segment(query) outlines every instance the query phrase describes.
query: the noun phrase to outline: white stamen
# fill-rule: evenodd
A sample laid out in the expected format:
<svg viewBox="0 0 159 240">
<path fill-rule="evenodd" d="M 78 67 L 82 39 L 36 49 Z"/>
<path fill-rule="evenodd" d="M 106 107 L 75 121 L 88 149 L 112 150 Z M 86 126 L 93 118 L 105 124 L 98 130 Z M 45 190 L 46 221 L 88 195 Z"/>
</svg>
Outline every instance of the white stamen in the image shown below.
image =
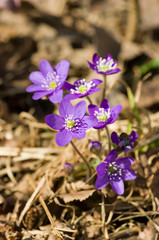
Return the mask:
<svg viewBox="0 0 159 240">
<path fill-rule="evenodd" d="M 106 122 L 110 117 L 110 107 L 107 111 L 103 108 L 99 108 L 97 112 L 96 110 L 94 113 L 94 116 L 96 116 L 98 120 L 98 122 Z"/>
<path fill-rule="evenodd" d="M 80 119 L 74 118 L 73 115 L 70 114 L 66 119 L 65 117 L 65 121 L 64 125 L 65 129 L 69 130 L 70 131 L 80 130 L 79 129 L 79 127 L 81 123 Z"/>
<path fill-rule="evenodd" d="M 45 88 L 47 90 L 55 90 L 58 86 L 60 83 L 60 76 L 56 74 L 55 70 L 53 73 L 48 72 L 46 76 L 46 77 L 41 85 L 41 87 Z"/>
<path fill-rule="evenodd" d="M 109 177 L 110 182 L 112 180 L 117 180 L 115 179 L 121 180 L 122 173 L 122 169 L 120 168 L 119 167 L 116 163 L 115 161 L 110 163 L 109 163 L 108 167 L 106 171 Z"/>
<path fill-rule="evenodd" d="M 88 84 L 85 79 L 82 79 L 78 81 L 75 83 L 75 89 L 70 89 L 71 94 L 83 94 L 87 93 L 90 89 L 95 87 L 95 83 L 93 81 L 89 81 Z"/>
<path fill-rule="evenodd" d="M 112 58 L 108 57 L 109 58 L 105 59 L 100 58 L 97 62 L 97 70 L 100 72 L 106 72 L 112 70 L 114 70 L 116 68 L 117 64 L 116 62 L 114 65 L 114 60 Z"/>
</svg>

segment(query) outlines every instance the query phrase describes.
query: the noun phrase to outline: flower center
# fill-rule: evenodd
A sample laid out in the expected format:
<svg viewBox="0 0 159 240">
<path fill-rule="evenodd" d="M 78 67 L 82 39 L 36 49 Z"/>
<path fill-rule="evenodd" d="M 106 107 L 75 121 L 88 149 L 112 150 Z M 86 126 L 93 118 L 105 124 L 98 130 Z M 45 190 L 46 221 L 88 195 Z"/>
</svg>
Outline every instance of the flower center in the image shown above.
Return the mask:
<svg viewBox="0 0 159 240">
<path fill-rule="evenodd" d="M 71 120 L 68 120 L 67 123 L 67 127 L 69 128 L 73 128 L 75 124 L 75 122 Z"/>
<path fill-rule="evenodd" d="M 94 85 L 93 81 L 89 81 L 88 84 L 85 79 L 79 79 L 81 80 L 77 80 L 74 85 L 75 85 L 75 89 L 70 89 L 71 94 L 86 94 L 90 89 L 95 87 L 95 83 Z"/>
<path fill-rule="evenodd" d="M 107 169 L 107 173 L 109 177 L 109 180 L 117 180 L 117 181 L 121 179 L 122 173 L 122 169 L 120 168 L 119 167 L 115 161 L 110 163 L 109 164 Z"/>
<path fill-rule="evenodd" d="M 49 85 L 53 90 L 56 89 L 57 85 L 55 81 L 52 81 L 52 83 L 51 81 Z"/>
<path fill-rule="evenodd" d="M 74 131 L 78 129 L 78 126 L 80 126 L 80 119 L 74 118 L 73 115 L 70 114 L 66 119 L 65 117 L 65 124 L 64 125 L 65 129 L 69 130 L 70 131 Z"/>
<path fill-rule="evenodd" d="M 125 140 L 121 140 L 119 143 L 119 147 L 122 147 L 130 145 L 130 143 L 126 138 Z"/>
<path fill-rule="evenodd" d="M 98 71 L 101 72 L 105 72 L 115 69 L 117 65 L 112 58 L 108 57 L 109 58 L 105 59 L 100 58 L 97 62 L 97 66 L 96 66 Z"/>
<path fill-rule="evenodd" d="M 110 117 L 110 107 L 107 111 L 103 108 L 99 108 L 98 111 L 95 111 L 94 114 L 97 118 L 98 120 L 98 122 L 106 122 L 106 119 L 107 121 Z"/>
<path fill-rule="evenodd" d="M 45 79 L 44 80 L 41 86 L 47 90 L 55 90 L 58 86 L 60 83 L 60 76 L 56 74 L 55 70 L 53 73 L 48 72 Z"/>
<path fill-rule="evenodd" d="M 113 166 L 109 166 L 108 171 L 111 173 L 113 173 L 115 170 Z"/>
<path fill-rule="evenodd" d="M 87 89 L 85 85 L 82 85 L 78 88 L 81 93 L 86 93 L 87 91 Z"/>
<path fill-rule="evenodd" d="M 88 126 L 87 124 L 83 122 L 83 120 L 78 118 L 74 118 L 74 117 L 71 113 L 69 116 L 65 118 L 65 122 L 63 126 L 64 126 L 65 129 L 74 133 L 80 133 L 80 131 L 86 130 Z"/>
</svg>

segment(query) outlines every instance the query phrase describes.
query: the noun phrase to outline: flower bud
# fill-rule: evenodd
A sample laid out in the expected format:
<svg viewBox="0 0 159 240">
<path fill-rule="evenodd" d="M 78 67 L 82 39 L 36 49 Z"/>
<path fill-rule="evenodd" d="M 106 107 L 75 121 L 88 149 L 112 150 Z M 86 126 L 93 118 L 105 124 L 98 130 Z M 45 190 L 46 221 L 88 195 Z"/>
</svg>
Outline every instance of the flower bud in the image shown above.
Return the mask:
<svg viewBox="0 0 159 240">
<path fill-rule="evenodd" d="M 89 140 L 89 142 L 88 146 L 90 151 L 96 154 L 100 154 L 99 153 L 101 149 L 101 147 L 102 147 L 100 142 L 95 140 L 96 141 L 93 141 Z"/>
<path fill-rule="evenodd" d="M 72 174 L 73 169 L 72 164 L 68 163 L 65 163 L 64 166 L 63 171 L 64 169 L 64 173 L 68 176 Z"/>
</svg>

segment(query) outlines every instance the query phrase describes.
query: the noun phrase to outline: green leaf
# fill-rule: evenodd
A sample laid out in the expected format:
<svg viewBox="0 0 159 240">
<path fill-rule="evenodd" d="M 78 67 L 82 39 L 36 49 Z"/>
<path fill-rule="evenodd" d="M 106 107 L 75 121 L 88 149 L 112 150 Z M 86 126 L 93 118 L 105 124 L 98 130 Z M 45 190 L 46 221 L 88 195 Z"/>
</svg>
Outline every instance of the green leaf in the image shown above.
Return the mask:
<svg viewBox="0 0 159 240">
<path fill-rule="evenodd" d="M 95 167 L 101 163 L 101 160 L 99 159 L 93 159 L 95 160 L 91 161 L 90 165 L 92 166 L 90 167 Z"/>
<path fill-rule="evenodd" d="M 140 67 L 141 76 L 142 76 L 149 72 L 153 69 L 159 68 L 159 59 L 155 59 L 151 60 L 146 63 Z"/>
<path fill-rule="evenodd" d="M 127 130 L 127 134 L 130 134 L 132 130 L 132 122 L 129 121 L 128 123 Z"/>
<path fill-rule="evenodd" d="M 135 106 L 135 99 L 133 94 L 130 88 L 129 87 L 125 88 L 127 89 L 127 93 L 130 105 L 130 106 L 133 110 Z"/>
</svg>

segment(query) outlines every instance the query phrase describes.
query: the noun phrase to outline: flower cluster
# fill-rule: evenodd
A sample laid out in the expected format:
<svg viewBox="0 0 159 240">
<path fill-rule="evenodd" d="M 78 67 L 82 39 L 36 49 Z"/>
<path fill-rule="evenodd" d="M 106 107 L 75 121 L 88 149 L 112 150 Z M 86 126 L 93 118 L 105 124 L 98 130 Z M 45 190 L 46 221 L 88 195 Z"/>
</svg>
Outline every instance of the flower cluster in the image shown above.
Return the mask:
<svg viewBox="0 0 159 240">
<path fill-rule="evenodd" d="M 136 174 L 129 167 L 133 164 L 134 160 L 132 157 L 128 157 L 118 158 L 118 153 L 123 152 L 131 152 L 137 143 L 138 134 L 133 130 L 130 135 L 123 133 L 119 136 L 116 132 L 112 132 L 110 139 L 107 125 L 114 123 L 118 118 L 118 116 L 122 109 L 121 105 L 110 107 L 108 100 L 105 97 L 105 87 L 104 86 L 100 107 L 90 103 L 88 107 L 89 116 L 87 113 L 87 105 L 85 101 L 79 101 L 76 105 L 72 105 L 71 100 L 86 97 L 91 101 L 88 96 L 100 90 L 97 86 L 103 82 L 101 79 L 92 79 L 88 82 L 84 79 L 78 79 L 72 85 L 66 81 L 70 64 L 67 60 L 63 60 L 56 65 L 54 69 L 47 60 L 41 60 L 39 65 L 40 71 L 35 71 L 31 73 L 29 77 L 32 85 L 28 86 L 26 90 L 28 92 L 34 92 L 32 99 L 37 100 L 46 96 L 52 103 L 59 103 L 59 115 L 55 114 L 50 114 L 46 116 L 45 121 L 50 128 L 58 131 L 55 138 L 56 144 L 59 146 L 64 146 L 71 142 L 72 145 L 84 161 L 88 169 L 90 177 L 91 171 L 89 164 L 72 142 L 72 138 L 79 139 L 84 139 L 86 135 L 86 131 L 91 128 L 97 129 L 98 130 L 106 127 L 108 135 L 109 147 L 109 153 L 105 160 L 97 166 L 97 177 L 95 185 L 96 189 L 101 189 L 105 187 L 110 183 L 116 193 L 120 195 L 124 193 L 124 184 L 123 180 L 133 180 L 136 178 Z M 110 54 L 109 54 L 103 59 L 96 54 L 93 55 L 92 63 L 88 61 L 90 68 L 100 75 L 108 75 L 116 73 L 121 70 L 117 67 L 117 61 L 113 60 Z M 98 156 L 102 148 L 101 141 L 94 140 L 89 142 L 89 149 Z M 73 169 L 70 163 L 67 163 L 63 166 L 67 176 L 68 175 L 72 174 Z M 117 145 L 115 149 L 111 150 L 111 145 L 110 140 Z M 63 99 L 63 93 L 64 89 L 68 91 Z"/>
</svg>

